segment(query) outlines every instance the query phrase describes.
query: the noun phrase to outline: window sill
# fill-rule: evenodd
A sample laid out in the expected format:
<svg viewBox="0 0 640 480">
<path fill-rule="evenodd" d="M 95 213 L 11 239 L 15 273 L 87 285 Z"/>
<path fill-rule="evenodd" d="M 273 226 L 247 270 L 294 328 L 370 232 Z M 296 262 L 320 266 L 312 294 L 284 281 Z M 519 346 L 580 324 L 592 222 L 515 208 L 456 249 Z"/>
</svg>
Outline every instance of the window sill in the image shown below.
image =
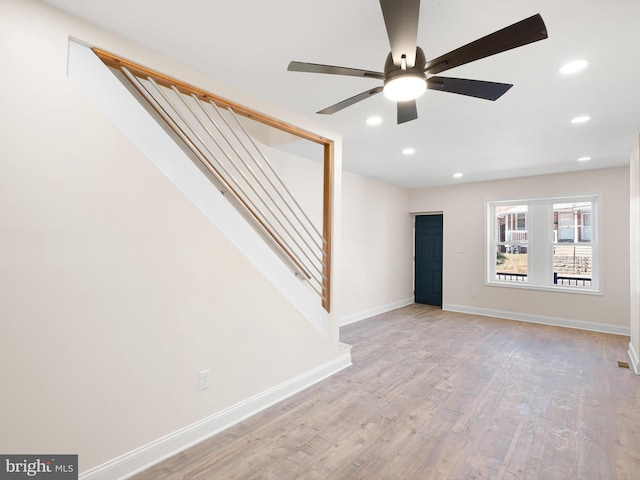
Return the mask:
<svg viewBox="0 0 640 480">
<path fill-rule="evenodd" d="M 597 290 L 592 288 L 586 287 L 553 286 L 535 285 L 528 284 L 503 281 L 485 281 L 485 286 L 496 287 L 501 287 L 523 289 L 562 293 L 576 294 L 601 296 L 604 294 L 602 289 Z"/>
</svg>

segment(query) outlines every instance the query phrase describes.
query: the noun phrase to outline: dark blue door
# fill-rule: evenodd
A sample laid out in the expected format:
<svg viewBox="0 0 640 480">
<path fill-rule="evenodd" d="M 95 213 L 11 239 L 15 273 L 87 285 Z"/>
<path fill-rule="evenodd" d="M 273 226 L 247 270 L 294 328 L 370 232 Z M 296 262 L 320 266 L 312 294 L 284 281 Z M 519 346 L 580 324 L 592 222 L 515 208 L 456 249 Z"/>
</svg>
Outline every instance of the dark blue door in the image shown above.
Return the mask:
<svg viewBox="0 0 640 480">
<path fill-rule="evenodd" d="M 415 229 L 415 263 L 414 281 L 415 285 L 414 298 L 415 302 L 429 305 L 442 306 L 442 276 L 443 254 L 443 214 L 437 215 L 422 215 L 416 216 Z"/>
</svg>

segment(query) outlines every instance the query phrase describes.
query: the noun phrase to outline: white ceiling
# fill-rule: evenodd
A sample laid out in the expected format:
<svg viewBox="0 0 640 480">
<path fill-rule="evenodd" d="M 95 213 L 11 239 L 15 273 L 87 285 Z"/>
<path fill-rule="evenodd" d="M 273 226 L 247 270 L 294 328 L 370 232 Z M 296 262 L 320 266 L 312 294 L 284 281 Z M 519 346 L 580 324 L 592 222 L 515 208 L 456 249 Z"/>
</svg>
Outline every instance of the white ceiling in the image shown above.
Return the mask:
<svg viewBox="0 0 640 480">
<path fill-rule="evenodd" d="M 89 21 L 112 30 L 257 97 L 310 117 L 343 134 L 345 169 L 410 188 L 538 174 L 626 165 L 640 130 L 640 0 L 540 0 L 533 2 L 509 0 L 422 0 L 418 40 L 428 60 L 539 12 L 548 27 L 548 39 L 447 71 L 442 75 L 510 83 L 515 86 L 496 103 L 432 90 L 418 100 L 418 120 L 397 126 L 395 105 L 380 94 L 328 117 L 313 112 L 380 84 L 375 79 L 287 72 L 288 61 L 294 60 L 382 71 L 389 46 L 378 0 L 177 0 L 42 0 Z M 573 76 L 561 76 L 557 71 L 567 60 L 586 59 L 591 63 L 586 70 Z M 376 114 L 385 120 L 377 128 L 365 125 L 366 117 Z M 570 124 L 571 117 L 590 114 L 592 121 L 579 125 Z M 413 147 L 417 152 L 410 157 L 401 154 L 403 147 Z M 452 179 L 453 172 L 465 173 L 462 179 Z M 576 162 L 582 156 L 593 157 L 590 162 Z"/>
</svg>

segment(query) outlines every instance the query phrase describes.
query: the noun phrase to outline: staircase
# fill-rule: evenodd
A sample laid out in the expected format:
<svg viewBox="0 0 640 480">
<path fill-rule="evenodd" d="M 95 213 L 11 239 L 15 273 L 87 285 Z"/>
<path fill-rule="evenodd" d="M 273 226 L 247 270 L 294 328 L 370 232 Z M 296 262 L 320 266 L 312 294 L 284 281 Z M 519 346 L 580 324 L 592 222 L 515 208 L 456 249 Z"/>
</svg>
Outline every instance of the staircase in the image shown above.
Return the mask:
<svg viewBox="0 0 640 480">
<path fill-rule="evenodd" d="M 316 294 L 326 313 L 331 309 L 331 243 L 333 171 L 333 141 L 273 118 L 100 49 L 92 48 L 95 54 L 127 88 L 206 177 L 263 239 L 298 279 L 304 282 Z M 322 215 L 322 226 L 315 225 L 284 183 L 267 157 L 249 132 L 253 121 L 295 137 L 320 144 L 324 149 Z"/>
</svg>

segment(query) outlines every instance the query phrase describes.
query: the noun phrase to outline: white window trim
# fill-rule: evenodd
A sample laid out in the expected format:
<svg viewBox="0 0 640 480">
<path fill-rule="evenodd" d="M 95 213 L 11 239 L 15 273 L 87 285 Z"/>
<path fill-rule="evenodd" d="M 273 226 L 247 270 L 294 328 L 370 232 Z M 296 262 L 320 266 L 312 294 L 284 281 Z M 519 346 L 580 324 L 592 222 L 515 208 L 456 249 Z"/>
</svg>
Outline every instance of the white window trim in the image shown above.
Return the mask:
<svg viewBox="0 0 640 480">
<path fill-rule="evenodd" d="M 530 198 L 515 198 L 503 200 L 485 200 L 484 219 L 484 286 L 490 286 L 537 290 L 549 291 L 561 293 L 573 293 L 591 295 L 604 295 L 602 276 L 602 196 L 600 192 L 587 194 Z M 553 218 L 553 203 L 569 202 L 579 202 L 582 201 L 592 201 L 591 219 L 592 273 L 592 287 L 578 287 L 553 284 L 553 274 L 549 275 L 549 268 L 552 268 L 553 238 L 545 239 L 544 235 L 550 231 L 542 232 L 542 238 L 536 238 L 536 232 L 531 239 L 532 232 L 531 227 L 534 223 L 528 216 L 527 220 L 528 232 L 528 282 L 515 282 L 496 279 L 495 248 L 496 242 L 493 224 L 496 206 L 509 205 L 527 204 L 530 215 L 543 215 L 547 218 Z M 553 227 L 549 234 L 553 237 Z"/>
</svg>

